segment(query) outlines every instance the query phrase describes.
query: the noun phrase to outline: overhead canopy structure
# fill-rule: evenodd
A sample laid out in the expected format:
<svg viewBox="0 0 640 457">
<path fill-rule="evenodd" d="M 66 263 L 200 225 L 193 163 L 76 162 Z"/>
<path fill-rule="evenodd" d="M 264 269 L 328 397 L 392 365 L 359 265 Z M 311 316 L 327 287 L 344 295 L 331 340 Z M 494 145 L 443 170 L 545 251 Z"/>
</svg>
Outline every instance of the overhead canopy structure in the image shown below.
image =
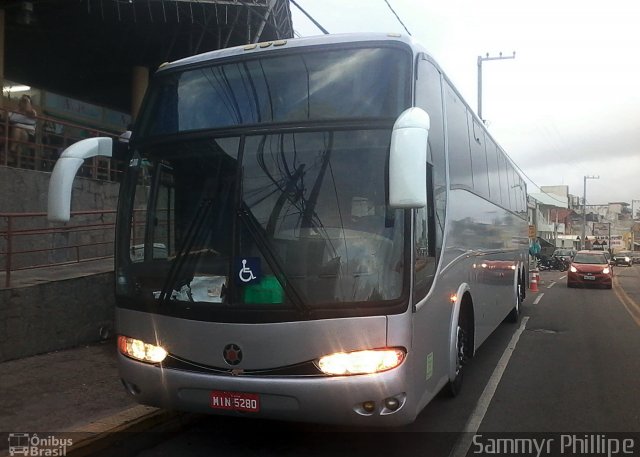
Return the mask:
<svg viewBox="0 0 640 457">
<path fill-rule="evenodd" d="M 0 6 L 5 12 L 4 78 L 55 92 L 119 110 L 128 111 L 130 104 L 132 67 L 143 66 L 154 70 L 159 64 L 202 52 L 243 44 L 293 37 L 293 30 L 288 0 L 75 0 L 34 0 L 30 1 L 6 1 Z"/>
</svg>

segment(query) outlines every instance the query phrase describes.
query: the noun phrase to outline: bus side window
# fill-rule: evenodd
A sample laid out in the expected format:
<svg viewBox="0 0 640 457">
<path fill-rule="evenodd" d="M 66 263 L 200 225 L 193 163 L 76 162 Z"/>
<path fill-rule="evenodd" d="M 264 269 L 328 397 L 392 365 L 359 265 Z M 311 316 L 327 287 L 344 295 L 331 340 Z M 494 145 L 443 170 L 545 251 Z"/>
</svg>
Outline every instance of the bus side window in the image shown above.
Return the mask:
<svg viewBox="0 0 640 457">
<path fill-rule="evenodd" d="M 474 191 L 478 194 L 484 197 L 489 197 L 489 185 L 487 169 L 487 161 L 485 147 L 485 135 L 483 128 L 473 116 L 471 112 L 468 112 L 469 120 L 468 119 L 469 129 L 469 133 L 471 149 L 471 156 L 473 180 Z"/>
<path fill-rule="evenodd" d="M 429 114 L 431 125 L 428 140 L 428 161 L 432 166 L 431 175 L 433 195 L 430 204 L 434 210 L 434 230 L 430 235 L 435 240 L 430 248 L 437 253 L 442 244 L 446 209 L 446 174 L 445 141 L 441 73 L 424 55 L 419 55 L 418 60 L 418 70 L 415 94 L 415 105 L 423 109 Z"/>
<path fill-rule="evenodd" d="M 502 204 L 501 190 L 499 174 L 498 155 L 499 151 L 495 143 L 487 136 L 486 148 L 488 172 L 490 191 L 490 197 L 491 201 L 499 205 Z"/>
<path fill-rule="evenodd" d="M 435 273 L 436 262 L 435 253 L 435 216 L 433 178 L 433 166 L 427 163 L 427 181 L 425 184 L 427 187 L 427 204 L 425 207 L 416 209 L 414 215 L 414 253 L 415 257 L 414 268 L 414 303 L 416 303 L 425 297 L 433 281 Z"/>
</svg>

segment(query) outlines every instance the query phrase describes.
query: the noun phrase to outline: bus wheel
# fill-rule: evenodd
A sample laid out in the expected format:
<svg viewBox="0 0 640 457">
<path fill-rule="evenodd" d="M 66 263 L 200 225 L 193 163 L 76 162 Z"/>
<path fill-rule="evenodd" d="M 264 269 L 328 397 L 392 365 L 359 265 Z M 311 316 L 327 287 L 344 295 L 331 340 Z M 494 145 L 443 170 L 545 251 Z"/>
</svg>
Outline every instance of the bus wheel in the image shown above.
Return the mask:
<svg viewBox="0 0 640 457">
<path fill-rule="evenodd" d="M 507 321 L 513 323 L 518 323 L 520 316 L 520 308 L 522 301 L 522 283 L 519 279 L 517 286 L 516 295 L 516 302 L 513 308 L 507 316 Z"/>
<path fill-rule="evenodd" d="M 457 328 L 456 346 L 457 348 L 456 361 L 455 378 L 447 384 L 447 393 L 452 397 L 457 396 L 461 391 L 463 380 L 463 370 L 466 359 L 467 335 L 466 329 L 463 326 L 462 320 L 460 318 Z"/>
</svg>

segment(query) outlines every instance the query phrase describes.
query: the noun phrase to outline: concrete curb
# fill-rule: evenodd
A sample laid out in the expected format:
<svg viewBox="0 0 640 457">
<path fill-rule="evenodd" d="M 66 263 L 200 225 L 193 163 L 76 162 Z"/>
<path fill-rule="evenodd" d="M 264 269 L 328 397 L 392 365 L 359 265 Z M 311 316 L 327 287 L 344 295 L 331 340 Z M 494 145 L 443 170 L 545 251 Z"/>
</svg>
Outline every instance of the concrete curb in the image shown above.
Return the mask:
<svg viewBox="0 0 640 457">
<path fill-rule="evenodd" d="M 140 443 L 152 444 L 161 435 L 182 429 L 198 418 L 198 415 L 160 409 L 142 405 L 138 405 L 115 414 L 89 423 L 79 428 L 75 427 L 62 433 L 72 434 L 74 438 L 73 446 L 67 450 L 67 456 L 76 457 L 94 456 L 102 453 L 106 455 L 125 455 L 129 452 L 137 453 L 138 447 L 145 448 Z M 145 440 L 135 439 L 141 436 L 145 432 L 150 432 Z M 135 441 L 131 449 L 124 449 L 130 441 Z"/>
</svg>

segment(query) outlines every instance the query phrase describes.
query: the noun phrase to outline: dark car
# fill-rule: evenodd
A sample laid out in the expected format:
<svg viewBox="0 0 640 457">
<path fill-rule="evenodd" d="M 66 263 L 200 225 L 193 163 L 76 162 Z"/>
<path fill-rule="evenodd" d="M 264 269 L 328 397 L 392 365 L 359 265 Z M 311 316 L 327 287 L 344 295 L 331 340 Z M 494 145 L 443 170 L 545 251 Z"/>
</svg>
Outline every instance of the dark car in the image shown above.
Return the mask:
<svg viewBox="0 0 640 457">
<path fill-rule="evenodd" d="M 579 251 L 576 254 L 570 266 L 567 276 L 567 286 L 570 287 L 589 285 L 600 285 L 611 290 L 612 286 L 612 267 L 602 251 Z"/>
<path fill-rule="evenodd" d="M 552 257 L 562 258 L 561 259 L 570 263 L 576 253 L 576 250 L 572 249 L 562 248 L 558 248 L 553 252 Z"/>
<path fill-rule="evenodd" d="M 632 254 L 632 262 L 633 264 L 637 264 L 640 263 L 640 251 L 633 251 Z"/>
<path fill-rule="evenodd" d="M 623 265 L 630 266 L 628 267 L 632 266 L 633 262 L 633 255 L 631 251 L 621 251 L 619 252 L 614 254 L 612 259 L 616 266 Z"/>
</svg>

